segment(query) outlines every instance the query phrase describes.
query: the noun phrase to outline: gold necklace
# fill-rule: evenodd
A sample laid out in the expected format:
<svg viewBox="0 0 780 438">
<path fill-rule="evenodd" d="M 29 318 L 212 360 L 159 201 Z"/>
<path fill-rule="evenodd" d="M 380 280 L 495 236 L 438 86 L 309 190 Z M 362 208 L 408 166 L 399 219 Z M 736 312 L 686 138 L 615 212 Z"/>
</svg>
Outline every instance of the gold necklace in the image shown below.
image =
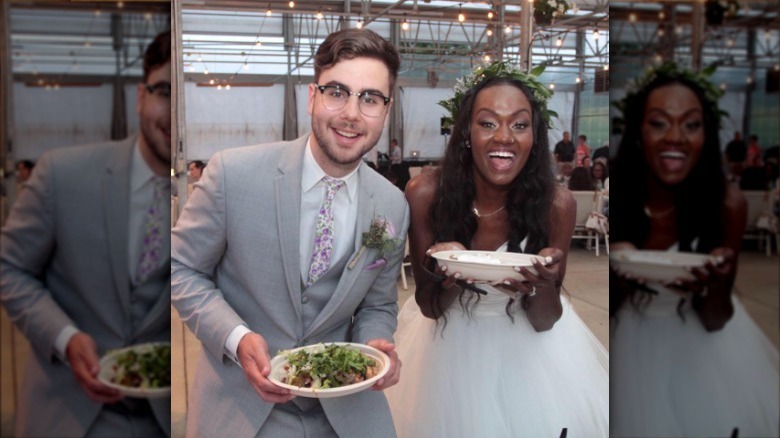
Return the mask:
<svg viewBox="0 0 780 438">
<path fill-rule="evenodd" d="M 494 211 L 490 213 L 486 214 L 480 214 L 480 213 L 476 207 L 475 204 L 472 204 L 472 210 L 476 217 L 480 218 L 484 217 L 488 217 L 496 214 L 505 208 L 506 207 L 502 205 L 501 207 Z"/>
<path fill-rule="evenodd" d="M 650 209 L 646 203 L 644 206 L 644 211 L 645 215 L 649 218 L 659 218 L 664 217 L 668 215 L 673 212 L 675 208 L 674 207 L 670 207 L 670 208 L 659 213 L 653 213 Z"/>
</svg>

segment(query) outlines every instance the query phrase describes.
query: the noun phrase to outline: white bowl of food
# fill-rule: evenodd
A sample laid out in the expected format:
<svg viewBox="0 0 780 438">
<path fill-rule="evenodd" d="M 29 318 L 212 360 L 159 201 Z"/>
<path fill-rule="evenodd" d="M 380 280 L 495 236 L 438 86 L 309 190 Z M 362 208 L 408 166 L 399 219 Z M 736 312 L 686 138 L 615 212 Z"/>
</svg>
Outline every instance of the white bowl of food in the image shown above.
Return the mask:
<svg viewBox="0 0 780 438">
<path fill-rule="evenodd" d="M 171 391 L 171 345 L 167 342 L 158 342 L 133 345 L 125 348 L 110 351 L 100 359 L 100 370 L 98 376 L 98 380 L 110 387 L 117 389 L 125 396 L 141 398 L 155 398 L 170 397 Z"/>
<path fill-rule="evenodd" d="M 431 254 L 438 262 L 441 267 L 446 267 L 448 274 L 459 272 L 462 279 L 472 279 L 476 282 L 495 283 L 511 278 L 524 282 L 525 278 L 521 273 L 514 270 L 515 267 L 525 267 L 536 276 L 537 272 L 533 266 L 533 260 L 539 260 L 543 265 L 551 262 L 550 258 L 536 255 L 508 252 L 464 250 L 447 250 Z"/>
<path fill-rule="evenodd" d="M 341 342 L 316 344 L 282 351 L 271 360 L 271 371 L 269 378 L 274 384 L 289 389 L 294 395 L 312 398 L 326 398 L 346 396 L 369 388 L 387 373 L 390 367 L 390 358 L 380 350 L 364 344 Z"/>
<path fill-rule="evenodd" d="M 695 276 L 688 270 L 692 268 L 702 268 L 709 261 L 715 264 L 719 262 L 718 258 L 705 254 L 686 252 L 675 252 L 651 250 L 618 250 L 610 253 L 610 263 L 615 270 L 624 275 L 629 275 L 636 279 L 641 279 L 647 282 L 668 283 L 678 280 L 694 280 Z"/>
</svg>

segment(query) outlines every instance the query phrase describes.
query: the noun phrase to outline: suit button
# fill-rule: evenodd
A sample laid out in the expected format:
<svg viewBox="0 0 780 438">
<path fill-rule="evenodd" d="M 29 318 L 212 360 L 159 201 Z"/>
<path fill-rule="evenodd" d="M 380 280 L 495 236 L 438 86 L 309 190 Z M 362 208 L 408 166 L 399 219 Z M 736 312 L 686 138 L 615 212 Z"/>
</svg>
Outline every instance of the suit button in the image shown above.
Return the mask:
<svg viewBox="0 0 780 438">
<path fill-rule="evenodd" d="M 309 298 L 307 296 L 303 296 L 302 299 L 302 303 L 305 304 L 309 302 Z"/>
</svg>

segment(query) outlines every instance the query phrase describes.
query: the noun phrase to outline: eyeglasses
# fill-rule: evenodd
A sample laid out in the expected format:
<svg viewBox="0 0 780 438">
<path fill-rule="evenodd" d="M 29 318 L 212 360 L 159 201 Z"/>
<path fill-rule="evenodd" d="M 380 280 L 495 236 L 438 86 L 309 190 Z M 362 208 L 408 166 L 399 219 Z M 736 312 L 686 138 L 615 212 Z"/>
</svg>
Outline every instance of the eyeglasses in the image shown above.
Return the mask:
<svg viewBox="0 0 780 438">
<path fill-rule="evenodd" d="M 385 108 L 392 99 L 372 91 L 352 92 L 338 85 L 324 85 L 314 84 L 323 95 L 323 103 L 326 108 L 333 111 L 342 110 L 346 105 L 351 95 L 357 96 L 359 108 L 362 114 L 369 117 L 378 117 L 382 115 Z"/>
<path fill-rule="evenodd" d="M 147 91 L 152 94 L 158 97 L 163 98 L 169 99 L 171 92 L 171 82 L 158 82 L 154 84 L 145 84 Z"/>
</svg>

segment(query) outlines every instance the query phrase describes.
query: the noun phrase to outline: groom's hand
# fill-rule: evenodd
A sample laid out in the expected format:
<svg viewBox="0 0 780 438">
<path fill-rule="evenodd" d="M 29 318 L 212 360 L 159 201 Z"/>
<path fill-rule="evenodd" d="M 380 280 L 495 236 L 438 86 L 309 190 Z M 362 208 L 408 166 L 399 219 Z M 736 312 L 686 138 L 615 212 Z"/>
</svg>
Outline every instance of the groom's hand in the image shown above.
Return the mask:
<svg viewBox="0 0 780 438">
<path fill-rule="evenodd" d="M 365 342 L 366 344 L 384 352 L 390 359 L 390 368 L 386 375 L 377 381 L 372 388 L 375 390 L 383 390 L 394 385 L 399 382 L 401 367 L 401 363 L 395 350 L 395 345 L 392 343 L 384 339 L 376 339 Z"/>
<path fill-rule="evenodd" d="M 66 349 L 67 360 L 76 379 L 91 400 L 102 403 L 114 403 L 120 400 L 122 396 L 118 390 L 110 387 L 100 382 L 97 377 L 100 370 L 98 354 L 96 344 L 91 336 L 82 332 L 73 335 L 68 343 Z"/>
<path fill-rule="evenodd" d="M 264 401 L 271 403 L 285 403 L 291 400 L 295 397 L 288 389 L 282 388 L 274 384 L 267 378 L 271 371 L 270 358 L 267 344 L 263 337 L 256 333 L 247 333 L 240 341 L 238 345 L 237 352 L 238 359 L 242 366 L 248 380 Z"/>
</svg>

